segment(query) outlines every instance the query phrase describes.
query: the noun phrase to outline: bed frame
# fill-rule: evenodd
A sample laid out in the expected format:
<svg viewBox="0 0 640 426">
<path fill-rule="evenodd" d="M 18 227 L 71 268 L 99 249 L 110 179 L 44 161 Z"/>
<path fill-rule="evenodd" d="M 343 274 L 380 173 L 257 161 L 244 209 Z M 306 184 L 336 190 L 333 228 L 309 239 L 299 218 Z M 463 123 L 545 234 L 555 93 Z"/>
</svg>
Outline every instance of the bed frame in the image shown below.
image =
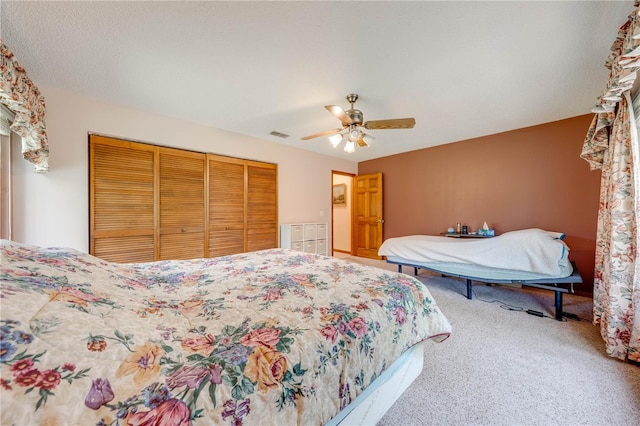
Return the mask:
<svg viewBox="0 0 640 426">
<path fill-rule="evenodd" d="M 574 270 L 570 276 L 562 278 L 523 280 L 488 279 L 445 272 L 435 269 L 424 264 L 419 264 L 406 260 L 392 260 L 387 259 L 388 263 L 398 265 L 398 272 L 402 273 L 402 266 L 414 267 L 414 275 L 418 276 L 418 269 L 423 269 L 435 272 L 444 276 L 462 278 L 466 280 L 467 290 L 467 298 L 472 300 L 472 281 L 494 284 L 515 284 L 547 290 L 555 291 L 555 320 L 562 321 L 564 316 L 563 309 L 563 293 L 574 293 L 573 285 L 583 283 L 582 278 L 574 261 L 570 261 Z"/>
<path fill-rule="evenodd" d="M 364 426 L 377 424 L 391 407 L 422 372 L 424 363 L 424 348 L 425 342 L 423 341 L 410 348 L 399 358 L 378 376 L 359 396 L 327 423 L 323 426 Z"/>
</svg>

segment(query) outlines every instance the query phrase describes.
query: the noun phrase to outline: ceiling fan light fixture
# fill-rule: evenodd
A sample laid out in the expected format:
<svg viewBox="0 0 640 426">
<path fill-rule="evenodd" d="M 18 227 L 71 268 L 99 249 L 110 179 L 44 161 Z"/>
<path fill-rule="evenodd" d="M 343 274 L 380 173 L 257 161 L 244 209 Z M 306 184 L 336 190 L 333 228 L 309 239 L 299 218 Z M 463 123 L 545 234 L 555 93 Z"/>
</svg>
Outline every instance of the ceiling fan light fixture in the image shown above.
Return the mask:
<svg viewBox="0 0 640 426">
<path fill-rule="evenodd" d="M 372 145 L 371 144 L 375 139 L 374 137 L 368 134 L 364 134 L 362 137 L 362 138 L 367 145 L 368 146 Z"/>
<path fill-rule="evenodd" d="M 356 142 L 360 137 L 360 131 L 361 130 L 354 128 L 349 131 L 349 142 Z"/>
<path fill-rule="evenodd" d="M 350 140 L 346 142 L 344 149 L 344 151 L 348 153 L 352 153 L 355 152 L 355 142 L 354 142 Z"/>
<path fill-rule="evenodd" d="M 332 146 L 336 149 L 343 141 L 345 142 L 344 151 L 348 153 L 354 153 L 357 145 L 361 147 L 368 147 L 374 141 L 374 137 L 365 133 L 366 130 L 389 129 L 412 129 L 415 125 L 415 119 L 411 117 L 405 118 L 388 119 L 368 121 L 364 121 L 364 116 L 361 110 L 355 109 L 355 103 L 359 97 L 357 94 L 349 94 L 346 98 L 350 105 L 350 108 L 346 110 L 337 105 L 325 105 L 325 108 L 333 115 L 340 120 L 342 127 L 321 132 L 300 138 L 303 140 L 308 140 L 322 136 L 329 136 L 329 140 Z"/>
<path fill-rule="evenodd" d="M 343 135 L 339 133 L 333 135 L 328 138 L 332 146 L 335 148 L 339 145 L 343 138 Z"/>
</svg>

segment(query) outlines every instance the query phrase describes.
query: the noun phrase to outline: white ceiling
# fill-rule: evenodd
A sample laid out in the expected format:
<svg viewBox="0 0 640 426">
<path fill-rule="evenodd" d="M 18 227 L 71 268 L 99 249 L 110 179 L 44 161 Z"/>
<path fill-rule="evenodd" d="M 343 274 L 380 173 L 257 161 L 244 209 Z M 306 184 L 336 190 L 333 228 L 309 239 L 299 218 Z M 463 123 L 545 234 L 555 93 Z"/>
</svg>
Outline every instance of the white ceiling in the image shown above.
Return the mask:
<svg viewBox="0 0 640 426">
<path fill-rule="evenodd" d="M 245 2 L 24 2 L 2 1 L 0 35 L 36 85 L 60 88 L 127 105 L 329 155 L 360 161 L 534 125 L 589 113 L 609 77 L 604 64 L 619 28 L 633 9 L 633 1 L 433 2 L 318 2 Z M 331 148 L 326 137 L 301 142 L 300 137 L 341 126 L 323 106 L 335 103 L 347 109 L 346 94 L 360 94 L 356 107 L 363 111 L 365 120 L 416 117 L 415 129 L 370 131 L 376 138 L 374 145 L 351 154 Z M 268 135 L 271 130 L 291 135 L 287 140 Z"/>
</svg>

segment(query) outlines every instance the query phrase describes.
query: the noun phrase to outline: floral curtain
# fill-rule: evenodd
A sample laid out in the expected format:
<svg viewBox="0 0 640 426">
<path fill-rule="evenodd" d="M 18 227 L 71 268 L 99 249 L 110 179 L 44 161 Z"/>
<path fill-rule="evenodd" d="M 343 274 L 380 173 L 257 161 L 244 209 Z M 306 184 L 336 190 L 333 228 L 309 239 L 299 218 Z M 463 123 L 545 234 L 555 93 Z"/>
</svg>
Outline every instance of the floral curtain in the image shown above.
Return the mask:
<svg viewBox="0 0 640 426">
<path fill-rule="evenodd" d="M 638 258 L 640 211 L 640 151 L 635 118 L 630 94 L 640 66 L 640 44 L 639 9 L 640 1 L 636 0 L 633 12 L 626 23 L 621 27 L 606 64 L 610 71 L 609 81 L 593 112 L 596 113 L 586 137 L 581 157 L 590 163 L 591 169 L 602 169 L 596 243 L 594 286 L 594 324 L 599 327 L 609 356 L 640 363 L 640 263 Z"/>
<path fill-rule="evenodd" d="M 46 129 L 44 118 L 46 113 L 45 100 L 37 88 L 28 77 L 25 71 L 18 63 L 10 49 L 0 39 L 0 49 L 2 56 L 0 64 L 0 102 L 15 113 L 15 117 L 10 130 L 22 137 L 22 152 L 25 159 L 33 163 L 37 172 L 47 172 L 49 167 L 48 161 L 49 153 Z"/>
</svg>

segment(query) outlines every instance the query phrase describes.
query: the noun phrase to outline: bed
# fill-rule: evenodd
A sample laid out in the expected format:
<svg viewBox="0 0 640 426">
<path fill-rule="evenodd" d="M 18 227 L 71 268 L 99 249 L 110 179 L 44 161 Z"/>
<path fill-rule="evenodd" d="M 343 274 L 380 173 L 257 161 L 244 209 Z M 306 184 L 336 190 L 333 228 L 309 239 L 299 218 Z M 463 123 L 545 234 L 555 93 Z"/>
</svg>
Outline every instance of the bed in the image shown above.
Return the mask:
<svg viewBox="0 0 640 426">
<path fill-rule="evenodd" d="M 533 228 L 508 232 L 492 238 L 453 238 L 445 236 L 433 236 L 415 235 L 403 237 L 390 238 L 384 241 L 379 250 L 378 255 L 386 257 L 388 263 L 398 265 L 398 271 L 402 272 L 403 265 L 413 267 L 416 276 L 419 269 L 425 269 L 446 276 L 462 278 L 466 280 L 468 299 L 472 299 L 472 281 L 494 284 L 514 284 L 553 291 L 555 295 L 555 319 L 564 320 L 562 294 L 574 291 L 573 285 L 582 283 L 582 278 L 574 262 L 569 261 L 569 248 L 563 240 L 565 234 Z"/>
<path fill-rule="evenodd" d="M 217 258 L 132 264 L 109 263 L 75 250 L 63 248 L 40 248 L 3 240 L 1 246 L 0 392 L 1 424 L 48 424 L 153 425 L 158 424 L 303 425 L 375 423 L 422 369 L 424 342 L 445 340 L 452 328 L 423 284 L 408 275 L 280 248 Z"/>
</svg>

